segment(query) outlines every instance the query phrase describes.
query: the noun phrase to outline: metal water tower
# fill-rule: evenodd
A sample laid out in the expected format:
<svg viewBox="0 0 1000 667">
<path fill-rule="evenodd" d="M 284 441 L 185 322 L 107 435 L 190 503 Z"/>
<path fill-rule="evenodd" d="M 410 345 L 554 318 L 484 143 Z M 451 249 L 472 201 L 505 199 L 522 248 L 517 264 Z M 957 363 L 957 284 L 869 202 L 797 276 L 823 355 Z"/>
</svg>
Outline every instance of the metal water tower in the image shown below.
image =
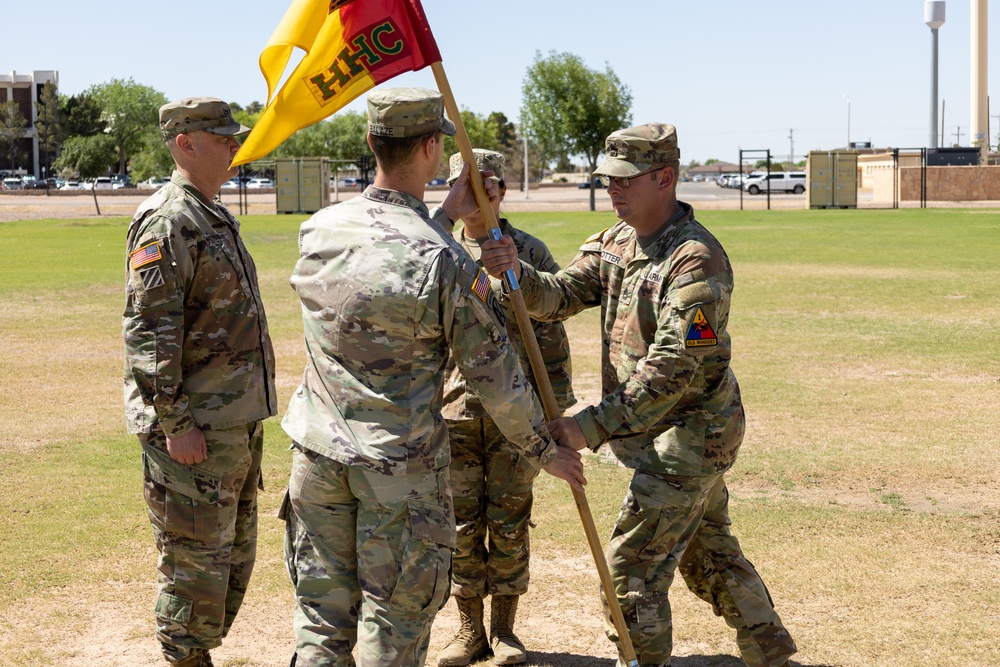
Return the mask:
<svg viewBox="0 0 1000 667">
<path fill-rule="evenodd" d="M 945 22 L 945 0 L 926 0 L 924 4 L 924 22 L 931 29 L 932 37 L 931 84 L 931 105 L 930 128 L 929 147 L 938 149 L 937 116 L 938 94 L 938 30 Z"/>
</svg>

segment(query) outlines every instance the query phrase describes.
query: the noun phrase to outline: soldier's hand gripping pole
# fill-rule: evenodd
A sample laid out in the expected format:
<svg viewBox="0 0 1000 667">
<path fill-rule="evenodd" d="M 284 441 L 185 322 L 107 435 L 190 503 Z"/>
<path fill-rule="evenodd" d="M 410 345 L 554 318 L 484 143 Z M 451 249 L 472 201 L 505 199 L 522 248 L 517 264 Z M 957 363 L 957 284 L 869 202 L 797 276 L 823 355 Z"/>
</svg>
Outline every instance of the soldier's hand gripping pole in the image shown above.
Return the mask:
<svg viewBox="0 0 1000 667">
<path fill-rule="evenodd" d="M 638 667 L 638 662 L 618 600 L 585 492 L 571 487 L 590 550 L 596 565 L 600 580 L 620 643 L 620 650 L 626 661 L 626 667 Z M 456 139 L 464 161 L 470 165 L 470 183 L 491 238 L 499 240 L 501 236 L 498 221 L 481 179 L 474 176 L 475 155 L 461 119 L 460 113 L 441 63 L 437 62 L 431 65 L 439 90 L 442 94 L 448 115 L 456 127 Z M 547 420 L 552 421 L 561 416 L 521 292 L 514 272 L 511 268 L 505 275 L 517 322 L 529 355 L 529 359 Z"/>
</svg>

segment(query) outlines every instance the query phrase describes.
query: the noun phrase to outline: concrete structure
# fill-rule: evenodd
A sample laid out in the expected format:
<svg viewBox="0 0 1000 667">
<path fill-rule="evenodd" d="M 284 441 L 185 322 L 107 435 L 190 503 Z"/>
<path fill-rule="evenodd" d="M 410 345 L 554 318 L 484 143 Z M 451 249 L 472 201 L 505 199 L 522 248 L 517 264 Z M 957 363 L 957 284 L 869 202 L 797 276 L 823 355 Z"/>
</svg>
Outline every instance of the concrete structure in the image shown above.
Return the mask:
<svg viewBox="0 0 1000 667">
<path fill-rule="evenodd" d="M 8 74 L 0 74 L 0 104 L 13 99 L 18 105 L 22 114 L 29 122 L 25 129 L 23 144 L 28 159 L 24 164 L 6 165 L 7 155 L 0 155 L 0 167 L 11 170 L 19 169 L 38 178 L 42 178 L 37 131 L 35 125 L 38 114 L 38 101 L 42 85 L 49 82 L 54 83 L 58 88 L 58 71 L 35 71 L 23 74 L 12 71 Z"/>
<path fill-rule="evenodd" d="M 971 98 L 970 111 L 971 145 L 981 149 L 984 159 L 989 148 L 988 127 L 989 119 L 988 103 L 987 70 L 988 41 L 987 34 L 987 0 L 971 0 L 971 53 L 970 82 Z"/>
</svg>

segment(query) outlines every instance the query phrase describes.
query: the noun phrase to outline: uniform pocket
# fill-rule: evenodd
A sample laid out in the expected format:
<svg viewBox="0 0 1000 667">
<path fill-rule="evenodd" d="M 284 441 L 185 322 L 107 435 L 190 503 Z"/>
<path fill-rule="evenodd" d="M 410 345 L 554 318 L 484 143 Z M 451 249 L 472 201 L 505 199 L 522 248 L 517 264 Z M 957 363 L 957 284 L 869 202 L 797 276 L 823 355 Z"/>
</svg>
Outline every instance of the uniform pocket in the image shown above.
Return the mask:
<svg viewBox="0 0 1000 667">
<path fill-rule="evenodd" d="M 217 504 L 222 483 L 222 476 L 193 466 L 185 466 L 174 461 L 166 454 L 151 446 L 143 449 L 143 462 L 145 482 L 145 496 L 154 522 L 161 531 L 165 540 L 178 544 L 188 544 L 210 548 L 221 543 L 222 534 L 219 524 L 220 513 Z"/>
<path fill-rule="evenodd" d="M 249 288 L 238 268 L 239 264 L 234 250 L 223 235 L 214 235 L 206 238 L 206 245 L 201 269 L 196 273 L 210 307 L 217 317 L 229 314 L 241 307 L 252 298 Z"/>
</svg>

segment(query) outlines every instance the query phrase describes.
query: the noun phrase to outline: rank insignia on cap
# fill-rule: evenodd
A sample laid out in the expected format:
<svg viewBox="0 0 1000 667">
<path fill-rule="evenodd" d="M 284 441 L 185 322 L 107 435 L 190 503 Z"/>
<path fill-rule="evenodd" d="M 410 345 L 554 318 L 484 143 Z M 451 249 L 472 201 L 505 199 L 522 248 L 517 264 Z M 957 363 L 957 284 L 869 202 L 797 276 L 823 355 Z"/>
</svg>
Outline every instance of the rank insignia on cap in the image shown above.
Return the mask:
<svg viewBox="0 0 1000 667">
<path fill-rule="evenodd" d="M 130 264 L 132 269 L 136 269 L 152 262 L 162 259 L 162 255 L 158 242 L 153 242 L 136 250 L 130 254 Z"/>
<path fill-rule="evenodd" d="M 691 324 L 688 330 L 685 343 L 687 347 L 713 346 L 718 344 L 717 338 L 715 333 L 704 314 L 700 305 L 696 310 Z"/>
<path fill-rule="evenodd" d="M 473 292 L 485 303 L 490 293 L 490 281 L 485 271 L 480 267 L 470 287 Z"/>
</svg>

